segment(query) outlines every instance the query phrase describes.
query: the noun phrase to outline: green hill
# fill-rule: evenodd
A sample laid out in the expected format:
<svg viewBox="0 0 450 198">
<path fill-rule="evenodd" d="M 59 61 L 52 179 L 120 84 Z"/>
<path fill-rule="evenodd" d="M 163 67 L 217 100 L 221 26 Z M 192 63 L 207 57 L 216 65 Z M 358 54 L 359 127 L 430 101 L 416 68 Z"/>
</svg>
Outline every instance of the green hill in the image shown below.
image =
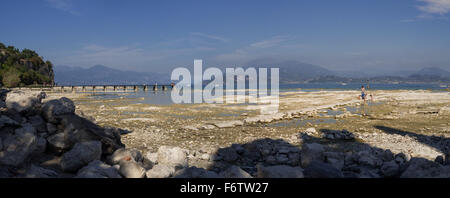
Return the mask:
<svg viewBox="0 0 450 198">
<path fill-rule="evenodd" d="M 0 43 L 0 85 L 7 87 L 14 87 L 32 85 L 51 85 L 54 81 L 54 77 L 53 66 L 50 61 L 44 61 L 35 51 L 28 49 L 24 49 L 21 51 L 13 46 L 6 46 L 2 43 Z"/>
</svg>

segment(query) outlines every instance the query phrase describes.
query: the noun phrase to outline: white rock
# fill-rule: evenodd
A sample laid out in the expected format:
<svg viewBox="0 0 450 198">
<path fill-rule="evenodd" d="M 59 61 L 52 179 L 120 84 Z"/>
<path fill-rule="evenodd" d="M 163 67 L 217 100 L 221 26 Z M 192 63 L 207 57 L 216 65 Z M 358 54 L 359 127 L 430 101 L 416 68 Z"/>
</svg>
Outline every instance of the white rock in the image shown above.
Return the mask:
<svg viewBox="0 0 450 198">
<path fill-rule="evenodd" d="M 178 147 L 161 146 L 158 150 L 158 163 L 176 167 L 186 167 L 188 163 L 186 153 L 184 150 Z"/>
<path fill-rule="evenodd" d="M 119 171 L 122 176 L 126 178 L 144 178 L 146 173 L 145 169 L 137 163 L 133 161 L 121 161 Z"/>
<path fill-rule="evenodd" d="M 6 101 L 6 105 L 8 109 L 13 109 L 18 112 L 22 112 L 31 110 L 35 108 L 36 104 L 41 103 L 41 100 L 46 97 L 46 96 L 45 92 L 32 92 L 16 91 L 12 91 L 8 93 L 7 94 Z"/>
<path fill-rule="evenodd" d="M 168 178 L 172 176 L 175 172 L 175 168 L 174 167 L 162 164 L 157 164 L 151 169 L 146 172 L 147 179 L 148 178 Z"/>
</svg>

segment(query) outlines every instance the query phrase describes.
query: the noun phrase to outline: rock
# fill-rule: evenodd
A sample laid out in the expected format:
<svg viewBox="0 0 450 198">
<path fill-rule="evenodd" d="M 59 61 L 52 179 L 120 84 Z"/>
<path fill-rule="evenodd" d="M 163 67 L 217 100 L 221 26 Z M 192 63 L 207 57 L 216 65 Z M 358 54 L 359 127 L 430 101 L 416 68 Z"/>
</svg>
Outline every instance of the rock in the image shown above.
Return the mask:
<svg viewBox="0 0 450 198">
<path fill-rule="evenodd" d="M 65 143 L 70 147 L 75 144 L 79 142 L 92 141 L 102 141 L 102 154 L 112 154 L 116 150 L 125 146 L 121 143 L 120 134 L 114 131 L 110 130 L 106 130 L 103 128 L 84 118 L 72 114 L 70 115 L 61 115 L 61 122 L 64 127 L 64 131 Z"/>
<path fill-rule="evenodd" d="M 354 139 L 354 135 L 348 131 L 346 130 L 324 130 L 323 133 L 324 133 L 323 136 L 324 138 L 332 140 L 350 140 Z"/>
<path fill-rule="evenodd" d="M 27 178 L 54 178 L 58 177 L 58 173 L 52 170 L 37 166 L 33 165 L 31 165 L 31 166 L 22 177 Z"/>
<path fill-rule="evenodd" d="M 80 169 L 77 173 L 76 178 L 122 178 L 119 174 L 117 169 L 98 160 L 95 160 L 91 162 L 86 166 Z"/>
<path fill-rule="evenodd" d="M 241 121 L 237 120 L 234 120 L 230 121 L 225 121 L 214 123 L 214 127 L 215 126 L 219 128 L 229 128 L 237 126 L 242 126 L 244 123 Z"/>
<path fill-rule="evenodd" d="M 222 160 L 228 162 L 232 162 L 236 161 L 239 157 L 239 156 L 235 150 L 231 147 L 227 147 L 218 150 L 218 154 L 222 157 Z"/>
<path fill-rule="evenodd" d="M 46 125 L 48 134 L 53 134 L 57 132 L 58 130 L 57 126 L 51 123 L 47 123 Z"/>
<path fill-rule="evenodd" d="M 0 128 L 3 128 L 5 126 L 20 126 L 19 123 L 4 115 L 1 115 L 0 118 Z"/>
<path fill-rule="evenodd" d="M 45 129 L 47 129 L 46 124 L 43 118 L 39 115 L 36 115 L 31 117 L 30 116 L 29 121 L 34 128 L 39 132 L 44 132 L 48 131 Z"/>
<path fill-rule="evenodd" d="M 395 159 L 393 158 L 395 157 L 391 150 L 387 149 L 388 150 L 384 150 L 380 155 L 380 157 L 383 161 L 387 162 Z"/>
<path fill-rule="evenodd" d="M 448 152 L 445 156 L 445 160 L 444 164 L 448 166 L 450 165 L 450 155 Z"/>
<path fill-rule="evenodd" d="M 427 160 L 423 158 L 412 158 L 409 163 L 409 165 L 406 170 L 402 173 L 400 177 L 403 178 L 425 178 L 446 177 L 450 177 L 450 170 L 439 164 L 429 160 Z"/>
<path fill-rule="evenodd" d="M 33 150 L 33 155 L 39 155 L 43 154 L 46 150 L 47 144 L 47 140 L 45 138 L 39 137 L 36 141 L 36 145 L 34 151 Z"/>
<path fill-rule="evenodd" d="M 119 164 L 122 160 L 128 161 L 132 160 L 136 162 L 141 162 L 143 161 L 143 157 L 140 151 L 139 151 L 135 149 L 123 148 L 119 148 L 121 149 L 117 149 L 111 156 L 111 164 L 116 165 L 114 164 Z"/>
<path fill-rule="evenodd" d="M 285 165 L 283 165 L 269 166 L 265 167 L 259 164 L 257 166 L 257 177 L 260 178 L 302 178 L 304 177 L 303 170 L 301 167 L 293 167 Z"/>
<path fill-rule="evenodd" d="M 12 109 L 20 113 L 24 112 L 28 112 L 34 110 L 37 106 L 37 104 L 40 104 L 42 99 L 46 97 L 46 96 L 45 92 L 30 92 L 16 91 L 12 91 L 7 94 L 7 96 L 5 102 L 6 102 L 6 106 L 8 109 Z"/>
<path fill-rule="evenodd" d="M 219 175 L 216 173 L 212 171 L 208 171 L 204 169 L 193 166 L 194 167 L 184 168 L 183 169 L 176 171 L 175 175 L 174 173 L 174 178 L 219 178 Z"/>
<path fill-rule="evenodd" d="M 70 114 L 74 114 L 75 110 L 75 106 L 73 102 L 69 99 L 65 97 L 61 97 L 63 98 L 47 101 L 42 107 L 42 114 L 47 121 L 53 123 L 58 123 L 58 117 L 62 115 Z"/>
<path fill-rule="evenodd" d="M 287 163 L 289 159 L 288 159 L 287 155 L 283 154 L 277 154 L 276 157 L 275 157 L 278 164 L 285 164 Z"/>
<path fill-rule="evenodd" d="M 434 162 L 438 163 L 442 165 L 445 165 L 445 161 L 443 156 L 441 155 L 439 156 L 437 156 L 434 161 Z"/>
<path fill-rule="evenodd" d="M 400 170 L 400 168 L 398 164 L 393 160 L 392 160 L 388 162 L 384 162 L 380 170 L 382 174 L 386 177 L 393 177 L 398 175 Z"/>
<path fill-rule="evenodd" d="M 358 152 L 359 157 L 358 162 L 360 165 L 372 167 L 377 167 L 381 166 L 383 162 L 381 161 L 383 160 L 379 159 L 373 155 L 368 151 L 362 151 Z"/>
<path fill-rule="evenodd" d="M 220 173 L 220 176 L 226 178 L 252 178 L 252 176 L 248 173 L 240 168 L 241 167 L 235 166 L 234 165 L 229 168 L 225 170 Z"/>
<path fill-rule="evenodd" d="M 336 169 L 340 170 L 344 167 L 344 163 L 345 164 L 343 159 L 339 158 L 337 158 L 327 157 L 326 160 L 326 162 L 330 164 L 336 168 Z"/>
<path fill-rule="evenodd" d="M 119 172 L 123 177 L 128 178 L 144 178 L 146 174 L 146 173 L 145 169 L 136 162 L 131 160 L 129 161 L 121 161 L 120 166 Z"/>
<path fill-rule="evenodd" d="M 324 163 L 317 161 L 312 161 L 305 169 L 304 171 L 305 177 L 314 178 L 343 178 L 344 176 L 342 172 L 331 165 L 326 163 Z"/>
<path fill-rule="evenodd" d="M 296 166 L 300 165 L 300 154 L 296 152 L 297 153 L 288 153 L 288 160 L 287 164 L 291 165 L 292 166 Z"/>
<path fill-rule="evenodd" d="M 399 154 L 395 155 L 395 158 L 394 158 L 396 162 L 401 164 L 402 163 L 408 162 L 411 158 L 410 155 L 403 153 L 397 153 Z"/>
<path fill-rule="evenodd" d="M 63 154 L 62 158 L 61 159 L 61 167 L 63 171 L 68 172 L 73 172 L 88 164 L 92 161 L 101 159 L 100 158 L 102 153 L 102 143 L 98 141 L 89 141 L 85 142 L 82 142 L 75 144 L 75 146 L 69 151 Z"/>
<path fill-rule="evenodd" d="M 153 168 L 147 171 L 146 174 L 147 178 L 168 178 L 172 176 L 175 172 L 175 168 L 174 167 L 162 164 L 158 164 L 154 166 L 153 167 Z"/>
<path fill-rule="evenodd" d="M 21 128 L 15 129 L 15 134 L 7 137 L 3 142 L 3 151 L 0 151 L 0 164 L 14 166 L 18 166 L 24 163 L 32 152 L 35 150 L 37 139 L 35 130 L 30 124 L 26 124 Z"/>
<path fill-rule="evenodd" d="M 153 153 L 151 152 L 149 152 L 145 155 L 144 160 L 148 160 L 150 162 L 154 164 L 156 164 L 158 159 L 158 154 L 157 152 Z"/>
<path fill-rule="evenodd" d="M 164 164 L 175 167 L 186 167 L 188 164 L 187 157 L 185 151 L 178 147 L 161 146 L 158 150 L 158 163 L 163 164 Z"/>
<path fill-rule="evenodd" d="M 317 134 L 317 132 L 315 128 L 307 128 L 305 131 L 306 134 L 312 136 L 316 134 Z"/>
<path fill-rule="evenodd" d="M 7 93 L 11 91 L 7 89 L 0 89 L 0 101 L 5 101 L 7 96 Z"/>
<path fill-rule="evenodd" d="M 301 163 L 302 167 L 304 167 L 308 166 L 308 164 L 315 160 L 322 161 L 324 160 L 323 152 L 325 151 L 324 147 L 320 144 L 314 143 L 310 144 L 305 144 L 302 149 L 301 154 Z"/>
<path fill-rule="evenodd" d="M 204 125 L 199 128 L 202 130 L 211 130 L 217 128 L 213 125 L 209 124 L 205 125 Z"/>
<path fill-rule="evenodd" d="M 65 140 L 64 133 L 57 133 L 47 138 L 47 140 L 51 149 L 52 150 L 57 153 L 61 153 L 66 150 L 69 149 L 69 145 L 65 143 Z"/>
</svg>

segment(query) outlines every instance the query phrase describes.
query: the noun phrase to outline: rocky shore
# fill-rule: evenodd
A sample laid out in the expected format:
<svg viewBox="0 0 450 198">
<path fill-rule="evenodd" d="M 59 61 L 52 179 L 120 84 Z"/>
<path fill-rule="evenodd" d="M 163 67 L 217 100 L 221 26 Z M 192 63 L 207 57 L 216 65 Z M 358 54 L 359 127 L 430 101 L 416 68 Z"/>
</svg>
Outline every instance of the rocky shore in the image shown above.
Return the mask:
<svg viewBox="0 0 450 198">
<path fill-rule="evenodd" d="M 253 177 L 264 178 L 356 178 L 367 177 L 371 178 L 388 177 L 450 177 L 450 139 L 446 136 L 417 134 L 384 126 L 374 126 L 381 133 L 366 133 L 364 129 L 352 131 L 344 129 L 318 129 L 311 127 L 297 131 L 286 138 L 260 137 L 241 143 L 236 143 L 226 146 L 214 146 L 205 141 L 205 145 L 194 148 L 182 148 L 180 146 L 160 144 L 157 148 L 143 150 L 123 143 L 123 137 L 140 132 L 108 126 L 101 126 L 94 120 L 77 109 L 73 101 L 65 97 L 49 97 L 43 92 L 13 90 L 0 90 L 0 177 L 51 178 L 215 178 L 249 178 Z M 170 133 L 190 132 L 224 130 L 245 132 L 256 128 L 245 128 L 258 124 L 266 124 L 259 119 L 254 123 L 248 120 L 243 122 L 233 121 L 224 121 L 212 123 L 200 129 L 193 127 L 186 127 Z M 290 120 L 305 113 L 292 112 L 280 118 Z M 325 108 L 334 108 L 334 104 Z M 442 109 L 438 114 L 446 113 Z M 142 120 L 129 120 L 133 122 Z"/>
</svg>

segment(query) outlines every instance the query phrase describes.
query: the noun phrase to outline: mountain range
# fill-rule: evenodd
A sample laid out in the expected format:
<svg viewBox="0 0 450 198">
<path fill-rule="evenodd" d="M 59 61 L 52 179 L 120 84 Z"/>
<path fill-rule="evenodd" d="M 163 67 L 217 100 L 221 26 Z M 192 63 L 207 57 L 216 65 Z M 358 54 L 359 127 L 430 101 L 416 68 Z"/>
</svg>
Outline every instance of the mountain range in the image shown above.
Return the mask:
<svg viewBox="0 0 450 198">
<path fill-rule="evenodd" d="M 439 83 L 443 82 L 447 83 L 450 82 L 450 72 L 438 67 L 430 67 L 424 68 L 418 71 L 400 71 L 382 74 L 366 73 L 359 71 L 333 71 L 320 66 L 296 61 L 277 61 L 266 59 L 261 59 L 248 62 L 246 65 L 249 67 L 261 68 L 259 67 L 280 67 L 280 84 L 286 84 L 315 82 L 358 82 L 368 80 L 385 83 L 394 82 L 422 82 L 431 83 L 435 82 Z M 119 85 L 144 84 L 170 84 L 170 74 L 166 73 L 124 71 L 100 65 L 97 65 L 89 68 L 62 66 L 58 66 L 54 67 L 55 77 L 55 82 L 60 85 L 108 85 L 115 84 Z"/>
<path fill-rule="evenodd" d="M 76 67 L 64 66 L 57 66 L 54 68 L 55 76 L 55 82 L 59 85 L 125 85 L 139 85 L 161 83 L 169 84 L 169 78 L 165 78 L 166 75 L 163 75 L 159 73 L 144 72 L 128 71 L 124 71 L 108 67 L 101 65 L 96 65 L 89 68 Z"/>
</svg>

